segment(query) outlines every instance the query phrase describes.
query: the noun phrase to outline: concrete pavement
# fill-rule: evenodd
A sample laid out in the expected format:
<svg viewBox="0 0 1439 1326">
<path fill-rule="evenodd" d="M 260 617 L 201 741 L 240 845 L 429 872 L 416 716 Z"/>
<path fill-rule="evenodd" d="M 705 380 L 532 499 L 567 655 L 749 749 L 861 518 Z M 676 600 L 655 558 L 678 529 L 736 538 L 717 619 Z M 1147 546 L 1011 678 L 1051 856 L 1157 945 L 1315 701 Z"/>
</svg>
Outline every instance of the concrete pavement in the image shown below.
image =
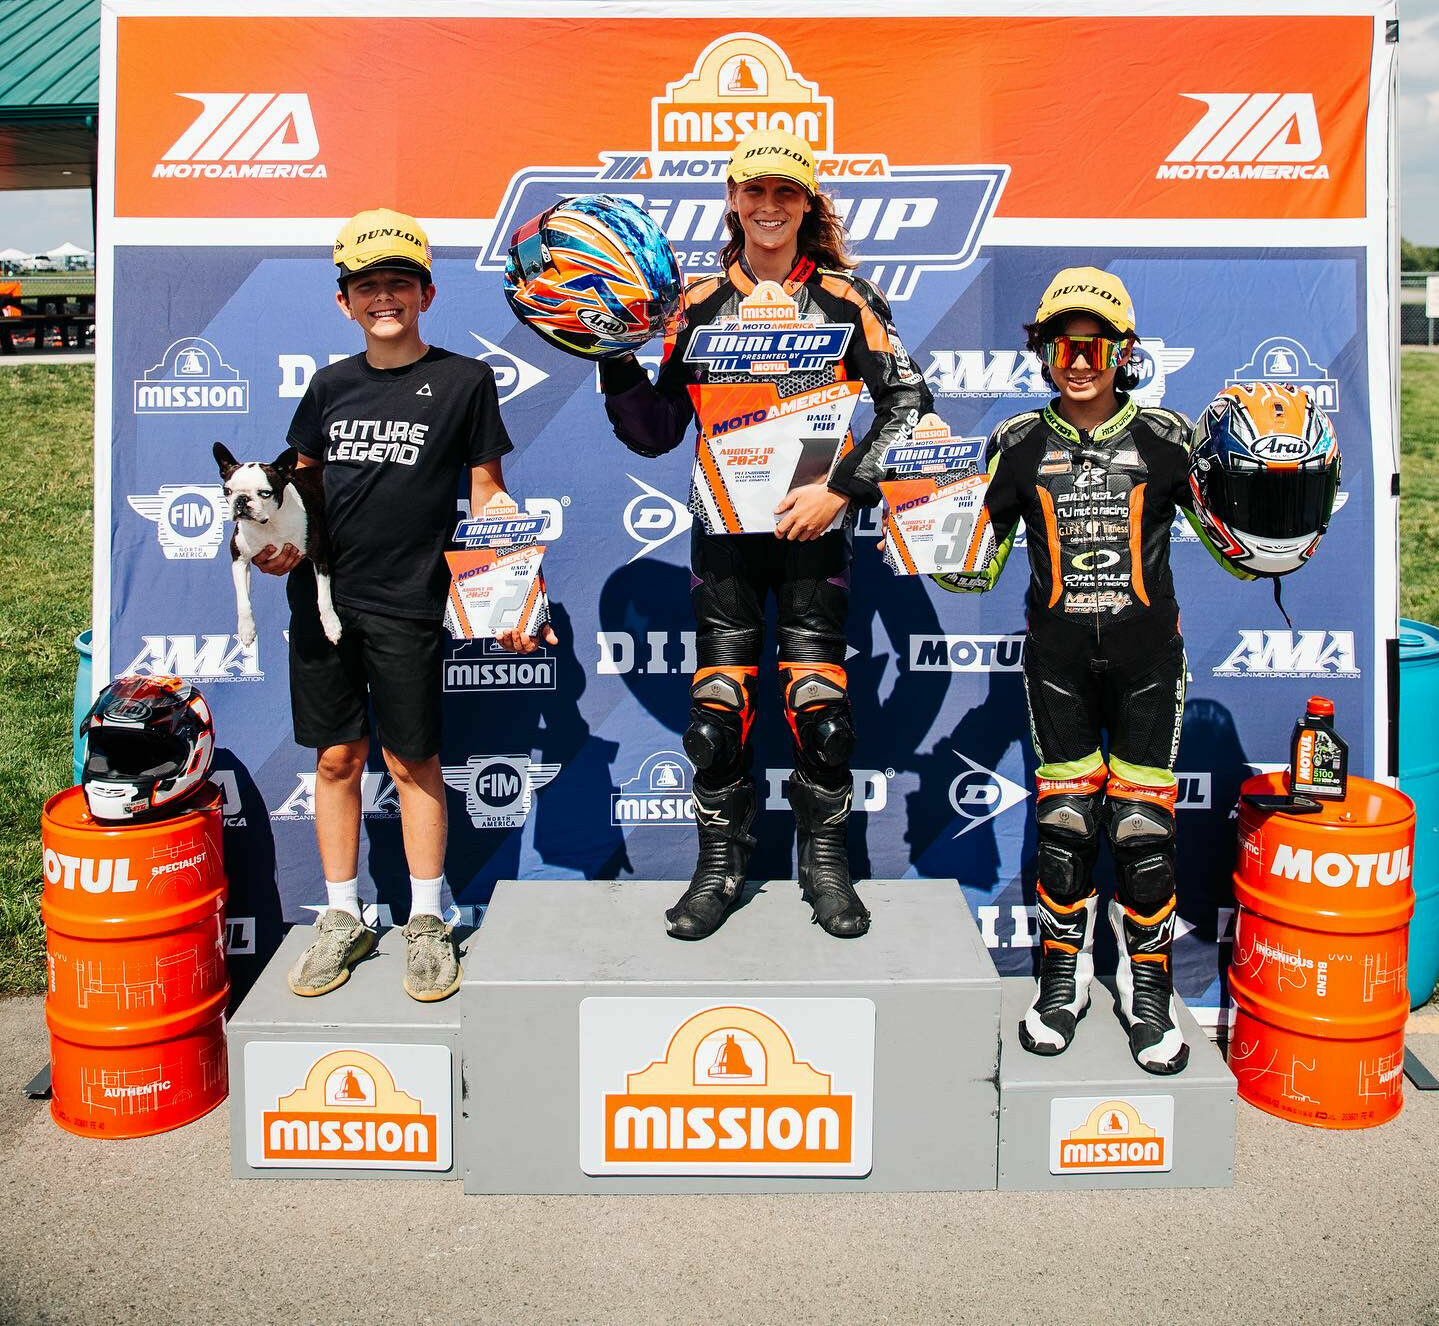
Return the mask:
<svg viewBox="0 0 1439 1326">
<path fill-rule="evenodd" d="M 1288 1125 L 1240 1103 L 1237 1181 L 1233 1190 L 999 1194 L 466 1198 L 458 1181 L 236 1182 L 228 1177 L 228 1105 L 183 1130 L 135 1142 L 99 1142 L 63 1133 L 20 1089 L 47 1054 L 40 999 L 11 999 L 0 1011 L 0 1322 L 404 1322 L 643 1323 L 1054 1322 L 1439 1323 L 1439 1146 L 1439 1094 L 1408 1091 L 1402 1116 L 1382 1127 L 1353 1134 Z M 1420 1034 L 1413 1045 L 1439 1070 L 1439 1035 Z"/>
</svg>

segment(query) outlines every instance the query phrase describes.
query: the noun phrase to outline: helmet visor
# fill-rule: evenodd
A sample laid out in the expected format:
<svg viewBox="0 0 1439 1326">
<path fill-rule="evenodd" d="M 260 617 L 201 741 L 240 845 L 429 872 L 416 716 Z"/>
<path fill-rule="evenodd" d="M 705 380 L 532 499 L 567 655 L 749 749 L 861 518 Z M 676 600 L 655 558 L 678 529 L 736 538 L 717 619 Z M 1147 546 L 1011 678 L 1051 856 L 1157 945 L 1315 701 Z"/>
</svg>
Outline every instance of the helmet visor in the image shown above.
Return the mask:
<svg viewBox="0 0 1439 1326">
<path fill-rule="evenodd" d="M 1284 470 L 1263 467 L 1241 458 L 1231 456 L 1228 467 L 1212 465 L 1208 478 L 1208 504 L 1237 530 L 1261 539 L 1293 539 L 1324 532 L 1331 516 L 1339 480 L 1338 466 L 1326 462 Z"/>
</svg>

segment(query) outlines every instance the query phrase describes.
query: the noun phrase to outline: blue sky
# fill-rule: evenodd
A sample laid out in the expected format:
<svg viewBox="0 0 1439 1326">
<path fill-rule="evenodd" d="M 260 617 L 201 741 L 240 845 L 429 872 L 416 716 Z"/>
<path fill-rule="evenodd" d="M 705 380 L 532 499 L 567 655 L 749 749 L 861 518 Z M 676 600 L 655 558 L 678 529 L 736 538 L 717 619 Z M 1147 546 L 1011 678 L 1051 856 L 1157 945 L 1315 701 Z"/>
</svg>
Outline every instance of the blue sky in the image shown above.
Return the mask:
<svg viewBox="0 0 1439 1326">
<path fill-rule="evenodd" d="M 1414 243 L 1439 246 L 1439 0 L 1398 0 L 1401 29 L 1399 131 L 1400 153 L 1400 213 L 1402 234 Z M 89 196 L 87 191 L 0 192 L 0 248 L 12 247 L 40 252 L 68 241 L 85 248 L 92 248 Z"/>
</svg>

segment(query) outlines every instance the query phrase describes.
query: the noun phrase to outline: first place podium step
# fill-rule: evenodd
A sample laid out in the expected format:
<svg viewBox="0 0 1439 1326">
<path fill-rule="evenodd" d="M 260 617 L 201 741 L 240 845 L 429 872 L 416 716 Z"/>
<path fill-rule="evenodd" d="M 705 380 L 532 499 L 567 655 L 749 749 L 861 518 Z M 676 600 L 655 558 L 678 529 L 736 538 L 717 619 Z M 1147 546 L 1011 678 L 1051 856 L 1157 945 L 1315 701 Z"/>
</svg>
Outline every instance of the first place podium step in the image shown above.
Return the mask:
<svg viewBox="0 0 1439 1326">
<path fill-rule="evenodd" d="M 835 940 L 816 927 L 793 881 L 756 885 L 716 935 L 694 944 L 666 935 L 662 915 L 684 889 L 683 882 L 500 882 L 471 949 L 461 1003 L 461 1042 L 467 1090 L 457 1136 L 467 1193 L 741 1192 L 858 1189 L 899 1191 L 993 1189 L 996 1181 L 1000 985 L 962 892 L 954 881 L 863 882 L 859 888 L 874 917 L 871 932 L 860 940 Z"/>
</svg>

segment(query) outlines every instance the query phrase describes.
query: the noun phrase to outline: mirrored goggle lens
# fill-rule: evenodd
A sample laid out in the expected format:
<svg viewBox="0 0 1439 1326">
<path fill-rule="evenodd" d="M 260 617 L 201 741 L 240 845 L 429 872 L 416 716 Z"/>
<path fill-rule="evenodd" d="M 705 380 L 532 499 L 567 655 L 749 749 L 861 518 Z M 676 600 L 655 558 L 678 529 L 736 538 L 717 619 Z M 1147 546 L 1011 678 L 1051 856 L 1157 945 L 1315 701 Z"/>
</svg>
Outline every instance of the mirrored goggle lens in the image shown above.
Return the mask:
<svg viewBox="0 0 1439 1326">
<path fill-rule="evenodd" d="M 1041 356 L 1046 364 L 1052 367 L 1063 368 L 1075 367 L 1081 357 L 1089 367 L 1098 371 L 1103 371 L 1116 367 L 1122 354 L 1124 342 L 1102 336 L 1073 336 L 1063 335 L 1042 343 Z"/>
</svg>

